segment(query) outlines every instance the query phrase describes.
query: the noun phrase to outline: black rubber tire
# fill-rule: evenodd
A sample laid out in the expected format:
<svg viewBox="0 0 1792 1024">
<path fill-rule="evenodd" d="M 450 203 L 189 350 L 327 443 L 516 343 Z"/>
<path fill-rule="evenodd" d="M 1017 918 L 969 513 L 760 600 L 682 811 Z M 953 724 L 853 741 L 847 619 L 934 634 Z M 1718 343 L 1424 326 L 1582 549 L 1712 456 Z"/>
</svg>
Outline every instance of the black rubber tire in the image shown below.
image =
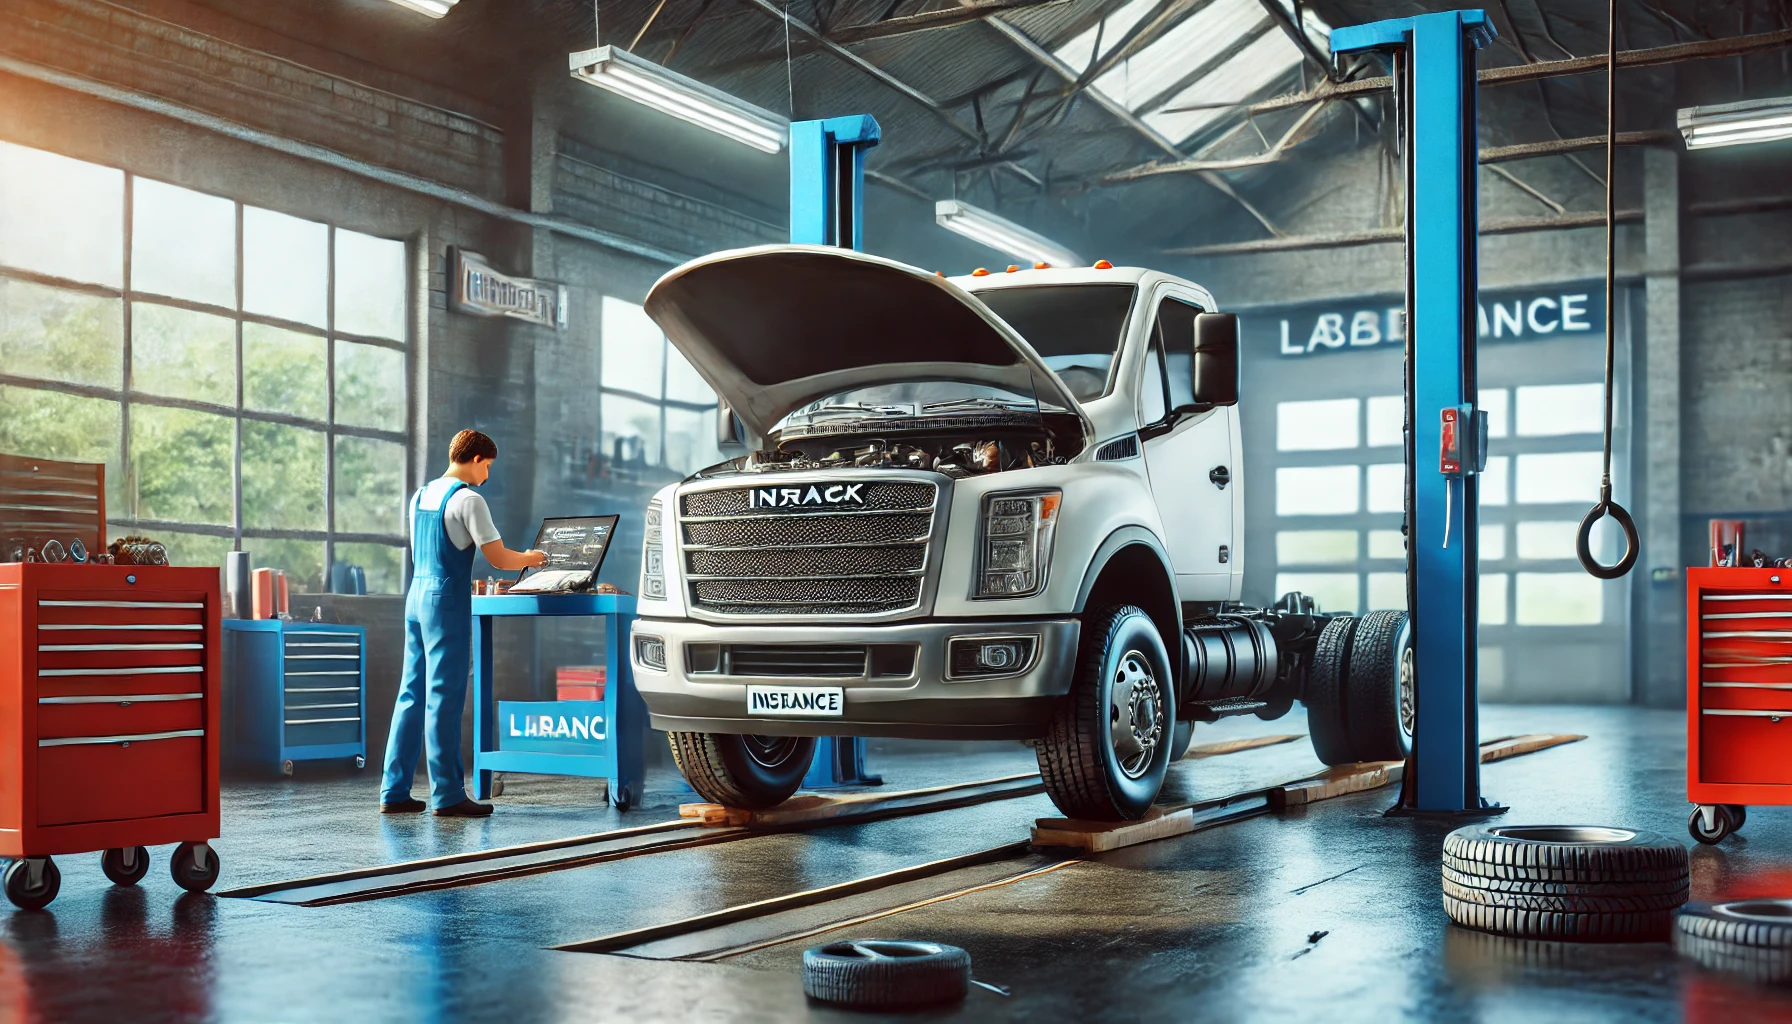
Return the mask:
<svg viewBox="0 0 1792 1024">
<path fill-rule="evenodd" d="M 1441 883 L 1445 897 L 1464 903 L 1515 910 L 1578 914 L 1640 913 L 1672 910 L 1684 904 L 1689 896 L 1686 888 L 1660 894 L 1621 896 L 1559 895 L 1527 894 L 1485 889 L 1458 883 L 1447 878 Z"/>
<path fill-rule="evenodd" d="M 1165 646 L 1153 620 L 1138 606 L 1122 605 L 1094 611 L 1085 617 L 1076 671 L 1069 693 L 1061 700 L 1035 750 L 1043 783 L 1054 804 L 1070 818 L 1097 821 L 1136 820 L 1145 814 L 1160 791 L 1169 763 L 1175 711 L 1174 687 Z M 1110 693 L 1127 653 L 1132 650 L 1144 656 L 1156 684 L 1160 737 L 1138 778 L 1129 778 L 1122 770 L 1110 727 Z"/>
<path fill-rule="evenodd" d="M 1177 721 L 1174 726 L 1170 747 L 1170 761 L 1173 763 L 1182 759 L 1187 753 L 1192 744 L 1194 721 Z"/>
<path fill-rule="evenodd" d="M 9 901 L 20 909 L 31 911 L 44 909 L 56 898 L 60 887 L 60 873 L 53 860 L 45 857 L 41 885 L 35 890 L 27 890 L 26 885 L 28 877 L 25 859 L 17 859 L 8 864 L 0 878 L 0 885 Z"/>
<path fill-rule="evenodd" d="M 1654 881 L 1619 882 L 1532 881 L 1490 877 L 1459 871 L 1446 862 L 1442 869 L 1442 881 L 1495 893 L 1529 896 L 1595 897 L 1600 898 L 1653 896 L 1680 893 L 1683 901 L 1689 880 L 1683 877 Z"/>
<path fill-rule="evenodd" d="M 1709 903 L 1692 903 L 1683 908 L 1677 920 L 1676 932 L 1707 940 L 1742 947 L 1792 951 L 1792 899 L 1749 899 Z"/>
<path fill-rule="evenodd" d="M 1698 937 L 1677 926 L 1673 938 L 1673 943 L 1677 951 L 1707 969 L 1722 972 L 1759 984 L 1782 985 L 1792 981 L 1792 949 L 1754 947 Z"/>
<path fill-rule="evenodd" d="M 1737 827 L 1727 805 L 1715 805 L 1713 819 L 1714 828 L 1706 830 L 1700 807 L 1694 806 L 1689 817 L 1688 826 L 1689 835 L 1698 842 L 1708 845 L 1714 845 L 1719 843 L 1730 835 Z"/>
<path fill-rule="evenodd" d="M 187 842 L 178 845 L 170 858 L 170 873 L 176 884 L 189 892 L 205 892 L 216 882 L 220 872 L 220 863 L 216 850 L 206 846 L 207 852 L 203 867 L 197 863 L 197 848 L 203 844 Z"/>
<path fill-rule="evenodd" d="M 1352 641 L 1344 692 L 1343 717 L 1351 754 L 1356 761 L 1404 761 L 1410 750 L 1409 738 L 1402 726 L 1399 695 L 1402 658 L 1411 641 L 1406 611 L 1374 610 L 1358 619 Z"/>
<path fill-rule="evenodd" d="M 1318 638 L 1303 697 L 1307 712 L 1309 736 L 1316 756 L 1326 765 L 1342 765 L 1356 762 L 1345 712 L 1346 690 L 1349 678 L 1349 665 L 1358 619 L 1350 616 L 1340 616 L 1329 620 Z"/>
<path fill-rule="evenodd" d="M 964 1000 L 969 988 L 971 967 L 969 954 L 961 948 L 937 943 L 866 939 L 836 942 L 807 949 L 803 956 L 803 987 L 809 997 L 832 1004 L 862 1009 L 897 1010 L 939 1005 Z"/>
<path fill-rule="evenodd" d="M 128 870 L 123 867 L 123 849 L 108 849 L 102 853 L 101 864 L 103 873 L 114 885 L 123 886 L 134 885 L 145 877 L 149 868 L 149 854 L 145 847 L 139 846 L 134 849 L 134 863 Z"/>
<path fill-rule="evenodd" d="M 1685 879 L 1690 871 L 1687 850 L 1679 843 L 1652 832 L 1612 828 L 1556 825 L 1512 826 L 1478 824 L 1457 829 L 1446 836 L 1443 847 L 1444 864 L 1461 873 L 1484 877 L 1525 881 L 1570 882 L 1661 882 Z"/>
<path fill-rule="evenodd" d="M 795 738 L 775 765 L 763 763 L 749 748 L 749 738 L 741 735 L 688 732 L 669 732 L 668 740 L 675 762 L 689 784 L 708 801 L 735 809 L 758 810 L 774 807 L 790 797 L 799 789 L 814 758 L 815 740 L 809 737 Z"/>
<path fill-rule="evenodd" d="M 1634 942 L 1657 941 L 1668 937 L 1674 918 L 1673 910 L 1665 910 L 1634 913 L 1569 913 L 1522 910 L 1469 903 L 1454 899 L 1446 894 L 1443 899 L 1445 910 L 1452 921 L 1463 926 L 1507 936 L 1586 942 Z"/>
</svg>

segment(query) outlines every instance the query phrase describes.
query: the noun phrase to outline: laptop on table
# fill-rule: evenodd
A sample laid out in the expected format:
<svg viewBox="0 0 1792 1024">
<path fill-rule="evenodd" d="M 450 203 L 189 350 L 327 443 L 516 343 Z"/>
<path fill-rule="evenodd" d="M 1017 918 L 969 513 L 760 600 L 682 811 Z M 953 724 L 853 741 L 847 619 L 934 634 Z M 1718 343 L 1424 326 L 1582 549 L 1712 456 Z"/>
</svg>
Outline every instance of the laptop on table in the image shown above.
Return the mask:
<svg viewBox="0 0 1792 1024">
<path fill-rule="evenodd" d="M 589 590 L 594 586 L 619 520 L 618 514 L 601 516 L 548 518 L 543 521 L 533 546 L 549 555 L 544 566 L 526 568 L 509 588 L 508 593 L 563 593 Z"/>
</svg>

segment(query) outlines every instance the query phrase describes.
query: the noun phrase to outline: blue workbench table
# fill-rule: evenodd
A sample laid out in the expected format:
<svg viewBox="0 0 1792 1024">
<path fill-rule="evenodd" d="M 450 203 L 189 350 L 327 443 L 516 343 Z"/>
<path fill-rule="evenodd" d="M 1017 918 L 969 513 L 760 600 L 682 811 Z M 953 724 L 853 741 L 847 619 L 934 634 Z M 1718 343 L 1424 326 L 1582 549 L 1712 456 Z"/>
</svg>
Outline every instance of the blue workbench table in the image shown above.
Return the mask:
<svg viewBox="0 0 1792 1024">
<path fill-rule="evenodd" d="M 636 604 L 633 596 L 609 594 L 522 594 L 473 597 L 473 668 L 475 797 L 489 799 L 494 771 L 606 778 L 610 800 L 621 810 L 640 800 L 643 790 L 643 744 L 648 716 L 635 688 L 627 647 Z M 605 621 L 605 686 L 601 701 L 495 702 L 493 625 L 498 617 L 601 616 Z"/>
</svg>

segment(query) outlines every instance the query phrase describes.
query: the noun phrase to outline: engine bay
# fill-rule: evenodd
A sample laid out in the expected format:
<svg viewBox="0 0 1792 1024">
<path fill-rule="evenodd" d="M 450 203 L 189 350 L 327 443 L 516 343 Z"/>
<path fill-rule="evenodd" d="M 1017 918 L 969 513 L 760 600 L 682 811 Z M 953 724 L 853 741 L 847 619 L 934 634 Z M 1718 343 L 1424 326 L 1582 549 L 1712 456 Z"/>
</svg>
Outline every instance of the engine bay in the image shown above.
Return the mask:
<svg viewBox="0 0 1792 1024">
<path fill-rule="evenodd" d="M 706 471 L 705 476 L 858 468 L 928 469 L 956 479 L 1068 462 L 1049 434 L 988 431 L 981 434 L 950 435 L 926 437 L 804 438 L 787 440 Z"/>
</svg>

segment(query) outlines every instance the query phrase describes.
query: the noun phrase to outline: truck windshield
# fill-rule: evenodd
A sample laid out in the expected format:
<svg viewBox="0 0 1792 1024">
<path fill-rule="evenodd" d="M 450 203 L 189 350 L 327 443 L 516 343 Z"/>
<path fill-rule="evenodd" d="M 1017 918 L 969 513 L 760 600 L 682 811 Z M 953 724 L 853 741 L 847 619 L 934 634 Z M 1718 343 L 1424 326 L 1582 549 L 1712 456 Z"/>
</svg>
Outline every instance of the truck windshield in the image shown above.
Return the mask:
<svg viewBox="0 0 1792 1024">
<path fill-rule="evenodd" d="M 1032 345 L 1049 368 L 1057 373 L 1077 400 L 1083 402 L 1102 397 L 1109 389 L 1111 367 L 1121 342 L 1136 288 L 1133 284 L 1081 284 L 988 289 L 974 294 Z"/>
</svg>

